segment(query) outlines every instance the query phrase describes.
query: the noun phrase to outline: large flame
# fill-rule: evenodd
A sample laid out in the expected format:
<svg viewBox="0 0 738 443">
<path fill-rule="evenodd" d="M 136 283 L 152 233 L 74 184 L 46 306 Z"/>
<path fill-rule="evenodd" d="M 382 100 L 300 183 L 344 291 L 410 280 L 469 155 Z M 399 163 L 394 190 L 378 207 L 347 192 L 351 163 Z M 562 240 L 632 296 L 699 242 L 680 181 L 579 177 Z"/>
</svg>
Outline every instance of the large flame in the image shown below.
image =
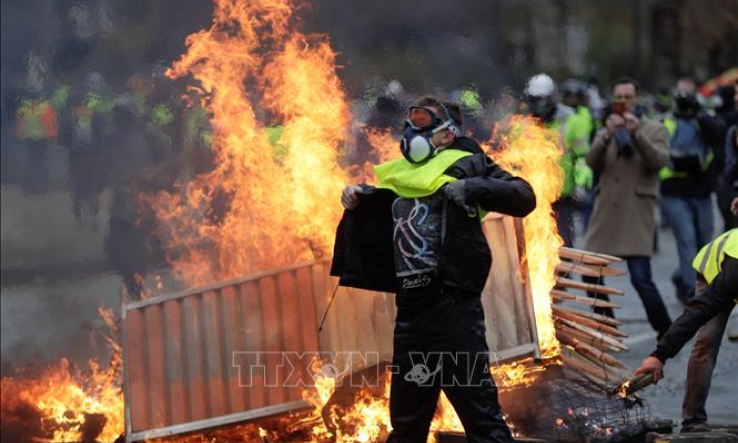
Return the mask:
<svg viewBox="0 0 738 443">
<path fill-rule="evenodd" d="M 90 360 L 87 370 L 74 370 L 65 358 L 58 365 L 47 369 L 37 376 L 20 376 L 2 378 L 2 428 L 13 435 L 15 429 L 22 429 L 24 438 L 47 438 L 55 442 L 90 441 L 96 437 L 100 441 L 113 442 L 124 431 L 124 405 L 121 387 L 122 377 L 122 360 L 121 349 L 114 339 L 105 337 L 113 352 L 109 366 L 101 367 L 96 360 Z M 112 310 L 101 310 L 101 314 L 106 321 L 112 322 Z"/>
<path fill-rule="evenodd" d="M 210 114 L 213 128 L 213 148 L 217 156 L 217 165 L 214 170 L 178 187 L 175 193 L 161 193 L 149 201 L 159 217 L 162 234 L 170 252 L 170 262 L 176 275 L 190 285 L 206 283 L 329 254 L 332 247 L 334 227 L 342 214 L 338 196 L 350 177 L 339 165 L 345 132 L 349 122 L 347 103 L 335 69 L 335 54 L 323 37 L 304 35 L 291 29 L 292 7 L 290 0 L 216 0 L 212 27 L 187 37 L 188 52 L 167 72 L 173 78 L 189 75 L 199 84 L 197 90 Z M 269 138 L 276 132 L 282 135 L 276 143 Z"/>
<path fill-rule="evenodd" d="M 174 273 L 189 284 L 203 284 L 328 254 L 332 247 L 333 229 L 341 214 L 338 198 L 343 185 L 358 176 L 370 182 L 373 178 L 369 164 L 359 166 L 360 170 L 339 167 L 345 134 L 349 126 L 348 105 L 335 69 L 335 54 L 324 37 L 306 36 L 291 27 L 293 4 L 288 0 L 216 0 L 212 27 L 187 37 L 188 52 L 167 72 L 172 78 L 189 75 L 198 83 L 202 102 L 210 112 L 214 131 L 213 145 L 218 161 L 214 170 L 178 187 L 175 193 L 162 192 L 150 201 L 158 215 Z M 551 205 L 559 197 L 564 176 L 558 162 L 561 155 L 558 131 L 547 129 L 531 118 L 511 117 L 496 132 L 501 149 L 491 153 L 499 164 L 528 180 L 536 192 L 539 207 L 524 220 L 528 265 L 540 346 L 546 359 L 560 354 L 551 312 L 549 291 L 554 287 L 554 270 L 562 242 L 557 233 Z M 376 161 L 397 157 L 397 143 L 388 133 L 368 132 L 367 137 L 376 149 Z M 270 142 L 268 123 L 283 128 L 277 144 Z"/>
<path fill-rule="evenodd" d="M 554 129 L 546 128 L 533 118 L 522 116 L 510 116 L 495 128 L 499 146 L 491 155 L 500 166 L 527 180 L 533 188 L 537 199 L 537 208 L 523 220 L 526 244 L 526 266 L 528 270 L 535 314 L 539 345 L 544 359 L 551 359 L 560 355 L 560 347 L 555 335 L 555 328 L 552 314 L 550 291 L 555 287 L 555 268 L 559 261 L 558 249 L 564 244 L 558 234 L 552 204 L 558 199 L 563 185 L 564 173 L 559 163 L 562 153 L 559 133 Z"/>
</svg>

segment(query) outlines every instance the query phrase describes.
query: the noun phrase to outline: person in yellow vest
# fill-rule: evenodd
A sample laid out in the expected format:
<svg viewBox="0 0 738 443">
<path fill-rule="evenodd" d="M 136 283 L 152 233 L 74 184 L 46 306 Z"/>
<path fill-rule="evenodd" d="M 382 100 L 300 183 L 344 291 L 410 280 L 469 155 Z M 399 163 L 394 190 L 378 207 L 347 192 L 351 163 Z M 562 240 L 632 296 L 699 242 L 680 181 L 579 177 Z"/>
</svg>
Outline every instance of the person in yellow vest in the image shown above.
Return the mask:
<svg viewBox="0 0 738 443">
<path fill-rule="evenodd" d="M 570 131 L 569 121 L 574 117 L 575 129 L 577 125 L 574 110 L 558 101 L 558 91 L 554 81 L 548 74 L 539 74 L 529 78 L 524 92 L 526 108 L 529 114 L 539 120 L 542 125 L 558 132 L 560 136 L 557 141 L 562 153 L 560 164 L 565 174 L 563 188 L 560 196 L 553 206 L 556 217 L 558 231 L 566 247 L 572 247 L 576 234 L 574 227 L 574 215 L 576 211 L 576 204 L 574 199 L 575 187 L 575 168 L 576 160 L 575 143 L 579 136 Z"/>
<path fill-rule="evenodd" d="M 689 301 L 684 313 L 675 321 L 659 341 L 657 347 L 636 371 L 636 375 L 652 373 L 656 382 L 662 377 L 663 367 L 667 359 L 675 356 L 687 342 L 697 333 L 697 338 L 688 363 L 686 389 L 682 410 L 682 420 L 683 431 L 695 431 L 708 422 L 705 406 L 720 345 L 730 314 L 738 301 L 738 228 L 734 228 L 718 237 L 702 248 L 693 260 L 693 267 L 698 274 L 697 285 L 697 295 Z M 738 197 L 732 203 L 732 211 L 738 215 Z"/>
<path fill-rule="evenodd" d="M 675 108 L 672 115 L 665 117 L 663 122 L 669 133 L 669 163 L 659 171 L 661 202 L 661 208 L 676 240 L 679 264 L 672 277 L 678 299 L 685 302 L 694 295 L 696 276 L 690 262 L 695 253 L 710 240 L 713 230 L 713 205 L 711 196 L 717 187 L 717 181 L 723 169 L 724 159 L 724 129 L 719 119 L 711 116 L 703 111 L 693 91 L 694 84 L 684 80 L 680 80 L 675 98 Z"/>
<path fill-rule="evenodd" d="M 22 172 L 20 185 L 24 191 L 34 194 L 46 192 L 50 184 L 48 155 L 50 147 L 58 135 L 58 117 L 52 101 L 44 98 L 29 99 L 21 100 L 16 115 L 16 135 L 23 145 L 22 157 L 23 161 L 21 168 Z"/>
<path fill-rule="evenodd" d="M 564 137 L 564 142 L 567 149 L 572 155 L 574 163 L 573 173 L 574 177 L 576 210 L 582 218 L 583 230 L 586 232 L 593 205 L 594 196 L 592 191 L 594 184 L 594 174 L 592 170 L 586 163 L 585 157 L 590 148 L 590 143 L 594 130 L 594 119 L 588 107 L 588 91 L 585 83 L 577 79 L 568 79 L 562 86 L 562 97 L 564 104 L 574 110 L 574 114 L 567 119 Z"/>
<path fill-rule="evenodd" d="M 459 91 L 455 91 L 452 96 L 458 96 L 458 101 L 460 104 L 464 121 L 465 131 L 466 135 L 476 139 L 487 140 L 491 137 L 493 125 L 488 123 L 485 106 L 477 89 L 473 86 L 468 86 Z"/>
<path fill-rule="evenodd" d="M 111 152 L 109 148 L 110 138 L 113 132 L 113 117 L 114 101 L 106 85 L 104 77 L 95 71 L 87 75 L 83 87 L 76 88 L 75 92 L 70 95 L 70 107 L 65 120 L 68 136 L 66 142 L 68 149 L 69 173 L 72 195 L 72 213 L 80 226 L 96 230 L 100 224 L 100 199 L 109 182 L 112 169 Z"/>
<path fill-rule="evenodd" d="M 184 162 L 184 168 L 187 175 L 192 174 L 196 175 L 211 170 L 214 166 L 215 157 L 212 147 L 212 129 L 210 120 L 207 109 L 201 106 L 195 104 L 183 110 L 184 133 L 182 138 Z M 272 139 L 270 131 L 270 141 Z"/>
<path fill-rule="evenodd" d="M 346 210 L 337 232 L 331 275 L 340 276 L 340 285 L 396 293 L 397 312 L 394 339 L 390 408 L 392 430 L 387 442 L 425 442 L 441 390 L 447 395 L 462 422 L 468 439 L 477 442 L 513 442 L 512 436 L 503 418 L 494 381 L 489 371 L 489 352 L 485 338 L 484 314 L 480 296 L 491 266 L 491 253 L 482 229 L 480 209 L 522 217 L 534 210 L 535 196 L 530 184 L 497 166 L 471 138 L 461 136 L 462 117 L 459 106 L 427 97 L 410 107 L 401 144 L 402 158 L 379 165 L 374 168 L 378 186 L 347 186 L 342 195 L 342 203 Z"/>
</svg>

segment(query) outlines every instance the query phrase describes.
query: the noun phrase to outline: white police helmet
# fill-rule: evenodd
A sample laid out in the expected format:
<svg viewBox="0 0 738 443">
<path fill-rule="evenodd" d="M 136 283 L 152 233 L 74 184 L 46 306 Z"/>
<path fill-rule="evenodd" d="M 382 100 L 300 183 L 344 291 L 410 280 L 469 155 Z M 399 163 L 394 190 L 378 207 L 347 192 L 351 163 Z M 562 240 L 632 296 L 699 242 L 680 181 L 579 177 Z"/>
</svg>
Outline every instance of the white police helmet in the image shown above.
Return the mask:
<svg viewBox="0 0 738 443">
<path fill-rule="evenodd" d="M 525 95 L 535 97 L 552 97 L 556 92 L 556 85 L 553 79 L 548 74 L 539 74 L 530 78 L 527 83 L 525 90 Z"/>
</svg>

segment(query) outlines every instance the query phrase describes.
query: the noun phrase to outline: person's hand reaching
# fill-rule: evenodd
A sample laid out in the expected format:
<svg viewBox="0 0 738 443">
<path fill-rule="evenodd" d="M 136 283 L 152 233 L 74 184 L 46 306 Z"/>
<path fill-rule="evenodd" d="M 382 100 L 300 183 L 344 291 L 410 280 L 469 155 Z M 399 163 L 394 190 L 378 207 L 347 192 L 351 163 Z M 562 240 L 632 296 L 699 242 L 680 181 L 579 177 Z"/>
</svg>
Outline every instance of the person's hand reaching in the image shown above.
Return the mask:
<svg viewBox="0 0 738 443">
<path fill-rule="evenodd" d="M 644 360 L 639 368 L 635 372 L 636 376 L 649 373 L 653 375 L 654 385 L 663 377 L 663 368 L 664 364 L 657 358 L 653 356 L 649 356 Z"/>
</svg>

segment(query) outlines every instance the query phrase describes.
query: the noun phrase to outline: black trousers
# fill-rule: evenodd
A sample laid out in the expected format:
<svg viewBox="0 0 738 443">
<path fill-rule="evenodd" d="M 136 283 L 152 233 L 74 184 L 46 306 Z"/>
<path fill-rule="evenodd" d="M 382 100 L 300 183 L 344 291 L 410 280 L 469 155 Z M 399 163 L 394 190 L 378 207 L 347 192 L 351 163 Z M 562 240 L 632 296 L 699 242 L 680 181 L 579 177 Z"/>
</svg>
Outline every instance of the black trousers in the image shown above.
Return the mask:
<svg viewBox="0 0 738 443">
<path fill-rule="evenodd" d="M 463 424 L 468 442 L 513 442 L 510 431 L 503 418 L 494 381 L 489 371 L 489 352 L 485 339 L 484 314 L 479 296 L 461 293 L 453 288 L 443 288 L 432 294 L 426 294 L 427 299 L 413 308 L 405 306 L 402 294 L 398 294 L 398 312 L 395 326 L 393 368 L 391 387 L 390 410 L 392 430 L 387 442 L 392 443 L 425 443 L 441 390 L 445 393 Z"/>
</svg>

